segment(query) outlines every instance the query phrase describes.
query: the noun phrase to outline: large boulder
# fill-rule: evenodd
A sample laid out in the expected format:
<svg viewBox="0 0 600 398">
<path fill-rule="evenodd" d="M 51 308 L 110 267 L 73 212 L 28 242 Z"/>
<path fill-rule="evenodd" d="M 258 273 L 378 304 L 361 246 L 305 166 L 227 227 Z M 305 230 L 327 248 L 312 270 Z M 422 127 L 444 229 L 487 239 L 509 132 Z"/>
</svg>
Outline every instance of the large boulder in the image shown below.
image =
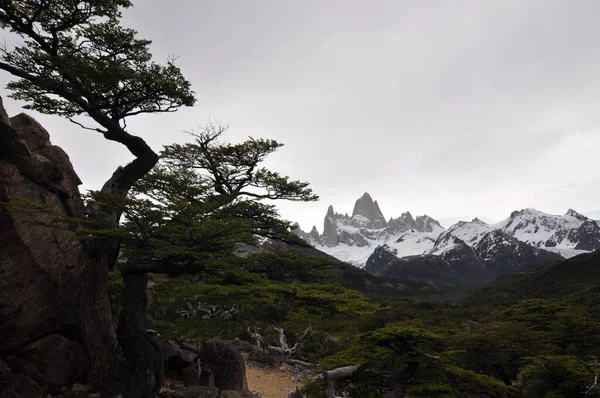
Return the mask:
<svg viewBox="0 0 600 398">
<path fill-rule="evenodd" d="M 85 367 L 85 352 L 83 347 L 79 344 L 57 334 L 52 334 L 37 341 L 25 347 L 7 358 L 13 371 L 18 371 L 26 375 L 40 385 L 47 385 L 50 393 L 58 394 L 63 386 L 70 385 L 79 380 Z"/>
<path fill-rule="evenodd" d="M 221 390 L 244 391 L 247 387 L 245 366 L 243 358 L 240 352 L 230 345 L 222 341 L 212 340 L 204 344 L 200 350 L 199 357 L 203 368 L 209 369 L 213 373 L 215 381 L 215 386 Z"/>
<path fill-rule="evenodd" d="M 38 398 L 47 398 L 47 390 L 45 386 L 40 386 L 28 377 L 20 373 L 14 373 L 6 363 L 0 360 L 0 397 L 9 397 Z"/>
<path fill-rule="evenodd" d="M 48 132 L 30 116 L 22 114 L 9 119 L 0 101 L 0 243 L 0 336 L 0 358 L 4 360 L 0 377 L 8 381 L 0 395 L 22 397 L 46 396 L 46 391 L 59 392 L 61 386 L 72 383 L 85 367 L 85 356 L 82 346 L 70 340 L 68 336 L 78 337 L 77 318 L 77 299 L 84 274 L 85 250 L 66 225 L 48 227 L 54 216 L 48 212 L 28 211 L 26 203 L 44 207 L 57 214 L 80 218 L 84 217 L 84 205 L 77 186 L 82 184 L 64 151 L 50 142 Z M 17 198 L 20 203 L 16 205 L 12 198 Z"/>
<path fill-rule="evenodd" d="M 40 213 L 27 214 L 7 207 L 7 202 L 14 197 L 47 207 L 59 214 L 84 217 L 84 207 L 77 187 L 81 183 L 64 151 L 50 142 L 48 132 L 30 116 L 22 114 L 8 120 L 0 116 L 0 241 L 0 340 L 0 354 L 11 353 L 49 334 L 74 335 L 76 328 L 76 301 L 85 262 L 83 248 L 70 231 L 64 228 L 52 228 L 33 224 L 50 223 L 52 215 Z M 0 115 L 5 113 L 0 102 Z"/>
</svg>

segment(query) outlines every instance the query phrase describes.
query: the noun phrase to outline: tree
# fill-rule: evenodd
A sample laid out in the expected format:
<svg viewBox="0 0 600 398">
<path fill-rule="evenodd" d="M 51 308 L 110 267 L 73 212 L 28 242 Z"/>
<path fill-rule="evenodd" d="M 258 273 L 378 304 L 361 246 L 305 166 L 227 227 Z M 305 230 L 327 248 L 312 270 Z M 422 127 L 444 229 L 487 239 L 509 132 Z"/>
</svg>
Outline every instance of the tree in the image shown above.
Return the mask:
<svg viewBox="0 0 600 398">
<path fill-rule="evenodd" d="M 211 123 L 194 135 L 195 141 L 184 145 L 168 145 L 162 153 L 160 164 L 134 185 L 126 196 L 96 192 L 91 195 L 90 203 L 106 212 L 123 214 L 124 220 L 120 228 L 80 228 L 79 233 L 85 239 L 95 239 L 99 236 L 114 238 L 122 244 L 123 261 L 118 265 L 124 281 L 123 303 L 117 330 L 117 337 L 130 366 L 128 397 L 151 395 L 160 389 L 163 373 L 160 351 L 150 336 L 146 335 L 147 287 L 148 273 L 161 273 L 173 276 L 188 274 L 221 274 L 232 264 L 237 265 L 235 253 L 240 243 L 255 244 L 257 236 L 304 245 L 308 245 L 291 233 L 291 224 L 280 219 L 273 205 L 262 203 L 264 199 L 310 201 L 318 199 L 305 182 L 295 181 L 260 166 L 262 160 L 282 146 L 275 141 L 251 138 L 239 144 L 223 144 L 218 140 L 227 128 Z"/>
<path fill-rule="evenodd" d="M 516 390 L 506 386 L 499 380 L 454 365 L 453 352 L 444 352 L 442 335 L 432 333 L 422 328 L 397 323 L 388 325 L 379 329 L 359 335 L 349 348 L 321 362 L 321 368 L 326 369 L 336 368 L 350 364 L 360 365 L 360 370 L 353 378 L 351 386 L 357 396 L 379 397 L 384 395 L 393 397 L 416 396 L 455 397 L 462 393 L 471 396 L 486 396 L 501 397 L 513 395 Z"/>
<path fill-rule="evenodd" d="M 153 61 L 149 51 L 150 41 L 137 38 L 136 31 L 120 26 L 121 9 L 132 6 L 130 0 L 0 0 L 0 27 L 16 34 L 22 39 L 14 48 L 2 47 L 0 51 L 0 68 L 19 78 L 6 86 L 13 92 L 11 97 L 28 102 L 27 108 L 44 113 L 63 116 L 85 128 L 100 133 L 107 139 L 125 145 L 135 158 L 132 162 L 116 170 L 102 188 L 103 193 L 116 192 L 124 194 L 158 162 L 158 156 L 141 137 L 130 134 L 126 127 L 126 118 L 147 113 L 173 112 L 183 106 L 191 106 L 196 102 L 189 83 L 172 60 L 163 66 Z M 108 391 L 114 382 L 114 364 L 116 360 L 116 341 L 107 293 L 107 273 L 114 266 L 119 250 L 119 241 L 113 235 L 85 241 L 87 254 L 86 279 L 79 297 L 79 326 L 89 359 L 88 374 L 91 382 L 103 391 Z M 90 218 L 100 222 L 107 228 L 117 227 L 120 214 L 91 207 L 88 212 Z M 92 120 L 93 125 L 83 125 L 81 116 Z"/>
</svg>

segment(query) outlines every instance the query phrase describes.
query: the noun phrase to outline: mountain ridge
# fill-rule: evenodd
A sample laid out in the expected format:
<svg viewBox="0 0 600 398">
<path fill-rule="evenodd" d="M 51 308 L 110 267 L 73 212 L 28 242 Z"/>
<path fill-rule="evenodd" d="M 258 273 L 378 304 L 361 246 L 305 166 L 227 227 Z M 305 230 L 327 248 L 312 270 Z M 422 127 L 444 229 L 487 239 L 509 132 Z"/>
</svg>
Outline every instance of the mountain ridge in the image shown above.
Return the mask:
<svg viewBox="0 0 600 398">
<path fill-rule="evenodd" d="M 322 236 L 314 226 L 310 233 L 306 233 L 297 228 L 295 233 L 309 242 L 316 248 L 338 259 L 366 269 L 368 261 L 378 248 L 383 246 L 398 259 L 410 258 L 412 263 L 423 262 L 425 257 L 430 261 L 448 263 L 448 259 L 458 255 L 462 262 L 450 261 L 451 264 L 472 267 L 477 263 L 479 267 L 488 267 L 493 263 L 496 268 L 520 270 L 524 264 L 534 265 L 530 254 L 535 253 L 545 261 L 556 260 L 600 249 L 600 224 L 570 208 L 563 216 L 555 215 L 529 208 L 514 211 L 505 219 L 495 224 L 488 224 L 477 218 L 470 221 L 460 221 L 445 229 L 438 221 L 427 215 L 414 217 L 408 210 L 396 218 L 390 217 L 387 222 L 376 200 L 366 192 L 356 201 L 352 215 L 336 213 L 333 206 L 329 205 L 324 221 L 324 231 Z M 486 236 L 489 241 L 495 236 L 495 249 L 487 240 L 485 244 L 495 258 L 470 255 L 466 247 L 475 252 Z M 509 258 L 522 258 L 526 251 L 530 259 L 515 262 Z M 501 246 L 520 251 L 509 255 Z M 504 258 L 506 265 L 499 265 L 500 258 Z M 438 256 L 436 260 L 426 256 Z"/>
</svg>

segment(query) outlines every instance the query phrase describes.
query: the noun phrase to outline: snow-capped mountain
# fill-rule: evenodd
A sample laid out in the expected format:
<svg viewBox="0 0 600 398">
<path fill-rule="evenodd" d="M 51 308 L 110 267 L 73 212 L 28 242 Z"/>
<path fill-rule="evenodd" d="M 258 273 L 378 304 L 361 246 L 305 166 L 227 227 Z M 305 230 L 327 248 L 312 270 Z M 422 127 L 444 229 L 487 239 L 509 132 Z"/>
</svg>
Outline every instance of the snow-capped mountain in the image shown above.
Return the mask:
<svg viewBox="0 0 600 398">
<path fill-rule="evenodd" d="M 510 235 L 533 246 L 557 252 L 566 257 L 570 257 L 579 254 L 600 249 L 600 227 L 596 221 L 588 218 L 574 210 L 570 209 L 562 216 L 548 214 L 534 209 L 525 209 L 518 211 L 514 211 L 509 218 L 495 225 L 495 227 L 504 231 Z"/>
<path fill-rule="evenodd" d="M 537 258 L 545 260 L 561 258 L 533 251 L 527 262 L 523 260 L 525 251 L 532 251 L 525 246 L 555 252 L 566 258 L 582 253 L 600 249 L 600 227 L 599 223 L 582 215 L 571 209 L 563 216 L 547 214 L 534 209 L 526 209 L 513 212 L 507 219 L 495 224 L 488 224 L 476 218 L 470 222 L 461 221 L 445 229 L 434 219 L 426 215 L 414 218 L 408 211 L 397 217 L 386 220 L 377 202 L 366 192 L 356 202 L 351 216 L 335 212 L 333 206 L 329 206 L 324 221 L 324 228 L 322 236 L 314 226 L 309 234 L 297 229 L 296 233 L 322 251 L 345 262 L 364 268 L 376 249 L 381 246 L 396 258 L 402 258 L 418 256 L 436 256 L 447 263 L 457 265 L 453 258 L 458 259 L 463 263 L 470 262 L 474 257 L 479 265 L 483 261 L 489 266 L 498 262 L 500 258 L 509 263 L 508 268 L 518 269 L 520 262 L 530 264 Z M 508 260 L 510 256 L 522 259 L 516 262 Z M 493 257 L 484 253 L 484 246 L 486 253 L 494 253 Z M 506 252 L 505 248 L 510 248 L 511 255 Z M 435 261 L 428 257 L 428 262 Z"/>
<path fill-rule="evenodd" d="M 381 211 L 377 202 L 373 200 L 369 194 L 365 193 L 356 201 L 352 215 L 336 213 L 330 205 L 325 216 L 323 234 L 319 235 L 315 226 L 308 234 L 297 229 L 295 232 L 320 250 L 340 260 L 362 268 L 377 246 L 386 244 L 396 250 L 399 256 L 406 256 L 427 253 L 432 249 L 437 238 L 444 229 L 437 221 L 426 215 L 414 218 L 409 212 L 404 213 L 399 217 L 386 220 Z"/>
<path fill-rule="evenodd" d="M 395 250 L 385 245 L 377 247 L 366 263 L 365 270 L 376 276 L 395 278 L 424 278 L 436 282 L 449 283 L 469 283 L 486 281 L 498 276 L 525 270 L 538 264 L 555 262 L 565 259 L 558 254 L 534 247 L 507 234 L 498 229 L 493 229 L 481 237 L 477 244 L 473 247 L 451 234 L 442 233 L 440 241 L 452 243 L 444 246 L 447 249 L 438 255 L 428 254 L 398 258 L 395 254 Z"/>
</svg>

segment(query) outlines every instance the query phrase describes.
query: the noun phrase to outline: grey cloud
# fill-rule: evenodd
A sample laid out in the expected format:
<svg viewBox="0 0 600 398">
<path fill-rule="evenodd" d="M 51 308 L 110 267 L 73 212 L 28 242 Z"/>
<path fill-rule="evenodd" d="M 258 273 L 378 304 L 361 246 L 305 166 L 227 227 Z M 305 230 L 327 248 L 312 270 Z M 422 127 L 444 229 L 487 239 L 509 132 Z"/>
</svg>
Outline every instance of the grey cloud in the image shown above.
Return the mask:
<svg viewBox="0 0 600 398">
<path fill-rule="evenodd" d="M 598 179 L 593 172 L 597 157 L 590 148 L 600 148 L 600 79 L 599 23 L 600 3 L 593 0 L 511 0 L 499 2 L 466 1 L 321 0 L 291 1 L 269 0 L 171 1 L 143 0 L 126 13 L 126 23 L 154 41 L 153 51 L 158 60 L 174 53 L 198 94 L 198 106 L 174 114 L 130 120 L 130 130 L 147 138 L 154 148 L 187 138 L 180 132 L 204 123 L 209 116 L 233 122 L 227 138 L 237 142 L 249 135 L 278 139 L 286 146 L 268 162 L 270 166 L 296 178 L 310 181 L 323 202 L 312 204 L 280 204 L 282 216 L 299 221 L 305 230 L 315 223 L 320 227 L 328 204 L 340 211 L 351 211 L 354 200 L 367 190 L 379 202 L 386 218 L 407 211 L 450 219 L 458 215 L 487 215 L 490 220 L 500 220 L 517 207 L 538 207 L 541 211 L 564 211 L 568 208 L 596 209 Z M 131 159 L 126 150 L 56 118 L 44 116 L 40 121 L 51 131 L 54 142 L 66 148 L 87 187 L 98 188 L 114 167 Z M 548 190 L 571 183 L 574 187 L 554 192 Z M 21 104 L 7 103 L 10 112 L 15 112 Z M 95 143 L 93 151 L 83 149 L 88 141 Z"/>
</svg>

